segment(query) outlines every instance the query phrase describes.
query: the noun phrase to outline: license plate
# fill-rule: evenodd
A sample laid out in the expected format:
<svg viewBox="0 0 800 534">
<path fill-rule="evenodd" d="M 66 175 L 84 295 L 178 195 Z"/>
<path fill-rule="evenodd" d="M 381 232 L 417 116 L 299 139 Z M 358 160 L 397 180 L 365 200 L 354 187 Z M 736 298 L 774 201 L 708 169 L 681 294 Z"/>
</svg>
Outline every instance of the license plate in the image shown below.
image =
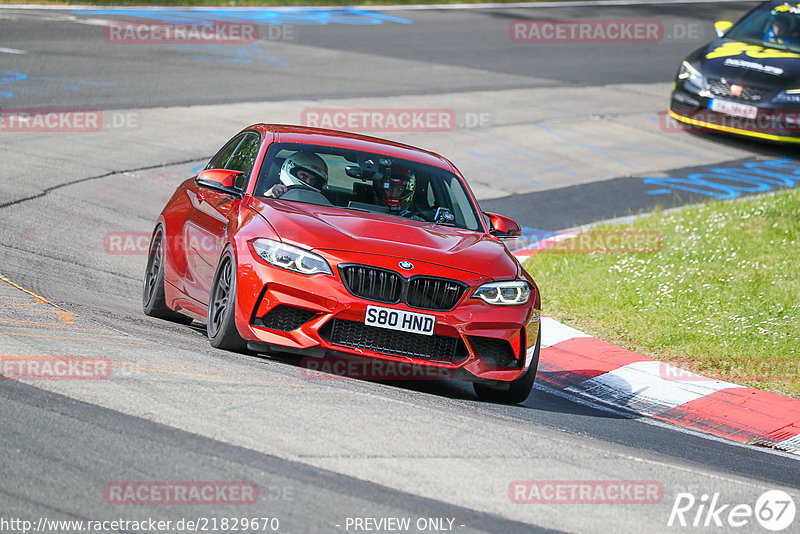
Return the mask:
<svg viewBox="0 0 800 534">
<path fill-rule="evenodd" d="M 757 115 L 758 107 L 715 98 L 710 100 L 709 105 L 710 110 L 734 116 L 742 117 L 750 119 L 755 119 Z"/>
<path fill-rule="evenodd" d="M 369 305 L 367 308 L 364 322 L 368 325 L 383 328 L 425 335 L 432 335 L 436 324 L 435 316 Z"/>
</svg>

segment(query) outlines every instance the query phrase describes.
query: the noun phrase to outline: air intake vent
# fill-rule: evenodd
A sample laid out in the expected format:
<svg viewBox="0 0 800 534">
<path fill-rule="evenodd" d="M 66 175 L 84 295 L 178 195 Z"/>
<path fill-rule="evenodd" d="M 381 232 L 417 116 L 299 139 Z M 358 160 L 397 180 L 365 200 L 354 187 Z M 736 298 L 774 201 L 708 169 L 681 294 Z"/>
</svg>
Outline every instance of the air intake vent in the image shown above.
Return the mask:
<svg viewBox="0 0 800 534">
<path fill-rule="evenodd" d="M 297 329 L 309 321 L 317 315 L 315 312 L 286 305 L 278 305 L 271 310 L 261 318 L 257 318 L 252 322 L 257 326 L 287 332 Z"/>
<path fill-rule="evenodd" d="M 486 364 L 497 367 L 506 367 L 517 368 L 521 365 L 522 361 L 516 358 L 513 349 L 508 341 L 501 339 L 472 336 L 467 337 L 475 352 Z"/>
<path fill-rule="evenodd" d="M 331 343 L 385 354 L 409 357 L 428 360 L 456 363 L 466 358 L 468 354 L 461 338 L 437 335 L 429 336 L 386 329 L 366 325 L 360 322 L 334 318 L 320 331 L 320 335 Z"/>
</svg>

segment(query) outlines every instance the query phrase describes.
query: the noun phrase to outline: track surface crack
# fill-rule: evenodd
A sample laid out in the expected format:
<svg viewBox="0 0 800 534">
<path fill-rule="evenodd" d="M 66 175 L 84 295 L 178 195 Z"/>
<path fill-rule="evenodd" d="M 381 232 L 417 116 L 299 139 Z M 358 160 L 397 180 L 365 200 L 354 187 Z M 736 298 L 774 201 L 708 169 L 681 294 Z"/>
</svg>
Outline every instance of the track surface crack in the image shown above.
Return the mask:
<svg viewBox="0 0 800 534">
<path fill-rule="evenodd" d="M 175 162 L 169 162 L 153 165 L 136 168 L 112 171 L 99 175 L 82 178 L 49 187 L 37 194 L 0 204 L 0 209 L 16 205 L 43 197 L 56 190 L 66 187 L 119 174 L 136 172 L 184 164 L 210 159 L 210 156 L 194 158 Z"/>
</svg>

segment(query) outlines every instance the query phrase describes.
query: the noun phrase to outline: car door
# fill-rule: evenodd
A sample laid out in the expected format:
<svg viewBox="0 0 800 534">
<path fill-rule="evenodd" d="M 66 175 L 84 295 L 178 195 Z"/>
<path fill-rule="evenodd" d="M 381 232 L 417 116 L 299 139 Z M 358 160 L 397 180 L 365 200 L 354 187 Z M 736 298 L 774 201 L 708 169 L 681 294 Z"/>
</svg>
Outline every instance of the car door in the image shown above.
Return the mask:
<svg viewBox="0 0 800 534">
<path fill-rule="evenodd" d="M 203 304 L 207 304 L 213 279 L 219 258 L 226 243 L 229 221 L 237 221 L 236 217 L 242 201 L 234 195 L 199 185 L 195 182 L 187 191 L 192 208 L 186 223 L 184 238 L 186 244 L 187 274 L 184 287 L 187 295 Z M 256 132 L 245 132 L 232 139 L 209 163 L 206 168 L 237 170 L 246 173 L 237 179 L 235 188 L 245 191 L 261 144 L 261 135 Z"/>
</svg>

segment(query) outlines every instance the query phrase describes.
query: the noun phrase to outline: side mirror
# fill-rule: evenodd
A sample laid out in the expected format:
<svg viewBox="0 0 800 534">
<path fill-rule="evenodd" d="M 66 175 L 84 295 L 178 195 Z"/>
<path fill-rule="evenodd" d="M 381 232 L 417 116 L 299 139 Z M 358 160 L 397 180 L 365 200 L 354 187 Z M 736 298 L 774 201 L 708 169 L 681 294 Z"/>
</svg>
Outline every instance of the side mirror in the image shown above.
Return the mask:
<svg viewBox="0 0 800 534">
<path fill-rule="evenodd" d="M 732 21 L 717 21 L 713 24 L 718 37 L 723 37 L 727 32 L 733 25 Z"/>
<path fill-rule="evenodd" d="M 521 229 L 518 223 L 512 219 L 501 215 L 487 212 L 483 213 L 489 218 L 490 226 L 490 234 L 498 238 L 508 239 L 509 238 L 519 238 L 522 234 Z"/>
<path fill-rule="evenodd" d="M 208 169 L 200 172 L 196 177 L 195 181 L 198 185 L 226 193 L 242 198 L 242 191 L 235 187 L 236 179 L 246 173 L 240 171 L 224 169 Z"/>
</svg>

